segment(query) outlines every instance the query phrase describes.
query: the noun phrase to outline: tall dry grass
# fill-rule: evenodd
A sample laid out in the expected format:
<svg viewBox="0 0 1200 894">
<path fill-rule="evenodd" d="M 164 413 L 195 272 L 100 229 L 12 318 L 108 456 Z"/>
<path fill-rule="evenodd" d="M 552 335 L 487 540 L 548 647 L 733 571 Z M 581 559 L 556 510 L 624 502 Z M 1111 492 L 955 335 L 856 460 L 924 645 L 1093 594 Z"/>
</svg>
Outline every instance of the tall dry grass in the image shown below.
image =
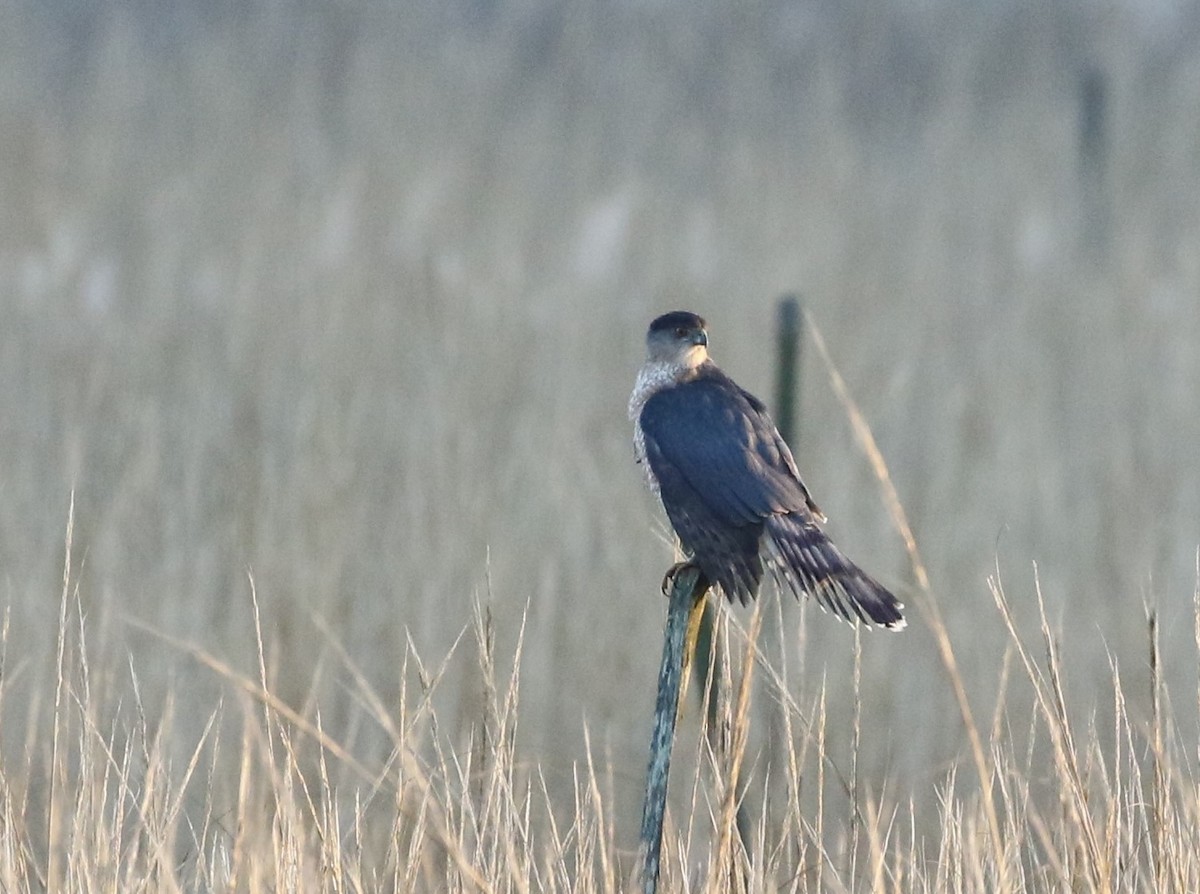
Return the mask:
<svg viewBox="0 0 1200 894">
<path fill-rule="evenodd" d="M 389 743 L 380 759 L 361 754 L 356 730 L 329 727 L 317 702 L 295 709 L 282 698 L 269 657 L 253 579 L 245 590 L 259 660 L 256 673 L 241 673 L 202 647 L 171 641 L 226 692 L 200 717 L 202 732 L 187 739 L 173 688 L 161 704 L 145 704 L 133 663 L 120 676 L 96 673 L 83 595 L 71 569 L 74 517 L 68 520 L 53 690 L 45 693 L 48 739 L 28 741 L 23 758 L 7 761 L 0 782 L 0 883 L 6 891 L 67 890 L 532 890 L 615 891 L 637 886 L 637 855 L 623 843 L 635 818 L 614 813 L 612 756 L 589 745 L 575 766 L 569 801 L 555 796 L 538 764 L 519 751 L 521 639 L 510 647 L 513 673 L 501 676 L 491 609 L 479 603 L 456 648 L 470 655 L 481 697 L 464 739 L 435 707 L 449 656 L 431 662 L 410 643 L 399 658 L 398 690 L 377 692 L 351 655 L 334 642 L 334 673 L 359 716 Z M 830 748 L 827 686 L 796 694 L 755 644 L 762 613 L 756 609 L 748 631 L 730 611 L 719 614 L 725 657 L 716 736 L 684 737 L 676 749 L 695 754 L 696 772 L 674 775 L 677 795 L 665 835 L 662 885 L 665 890 L 1188 891 L 1200 884 L 1194 743 L 1180 735 L 1182 713 L 1163 680 L 1157 615 L 1150 612 L 1142 635 L 1151 672 L 1150 715 L 1138 716 L 1115 658 L 1107 684 L 1112 724 L 1074 724 L 1058 642 L 1037 584 L 1039 639 L 1024 639 L 999 576 L 990 579 L 995 616 L 1010 636 L 999 674 L 996 711 L 984 733 L 986 776 L 977 778 L 967 756 L 948 767 L 938 787 L 914 792 L 895 776 L 876 786 L 858 775 L 861 693 L 856 672 L 854 751 Z M 748 755 L 750 678 L 757 671 L 785 720 L 788 747 L 764 781 L 771 796 L 752 806 L 745 827 L 734 822 L 739 773 L 764 773 Z M 4 624 L 0 721 L 13 723 L 10 692 L 21 686 L 8 661 L 11 629 Z M 1194 602 L 1196 655 L 1200 657 L 1200 566 Z M 931 807 L 941 819 L 933 829 L 917 821 Z M 1011 707 L 1019 695 L 1033 701 L 1030 711 Z M 856 671 L 864 641 L 855 636 Z"/>
<path fill-rule="evenodd" d="M 0 712 L 5 888 L 44 887 L 46 875 L 132 887 L 289 886 L 318 876 L 368 888 L 462 886 L 622 885 L 630 869 L 662 608 L 653 593 L 671 553 L 631 463 L 624 407 L 647 319 L 665 307 L 692 306 L 710 318 L 718 360 L 764 397 L 772 358 L 761 348 L 777 294 L 800 289 L 888 462 L 956 661 L 951 674 L 931 626 L 861 643 L 827 618 L 770 598 L 741 774 L 755 831 L 743 876 L 822 888 L 1016 885 L 1151 886 L 1147 865 L 1186 888 L 1191 744 L 1196 741 L 1194 640 L 1200 317 L 1196 145 L 1193 11 L 996 4 L 985 8 L 761 4 L 752 8 L 447 4 L 224 8 L 15 2 L 0 7 L 0 555 L 6 630 Z M 809 363 L 797 455 L 840 543 L 914 604 L 920 587 L 849 420 L 820 367 Z M 695 709 L 686 716 L 676 766 L 669 882 L 704 885 L 726 793 Z M 1076 141 L 1080 73 L 1098 67 L 1109 75 L 1111 154 L 1103 183 L 1111 243 L 1099 256 L 1088 247 Z M 997 611 L 987 581 L 1005 581 L 1010 611 Z M 73 545 L 64 563 L 63 528 L 73 499 Z"/>
</svg>

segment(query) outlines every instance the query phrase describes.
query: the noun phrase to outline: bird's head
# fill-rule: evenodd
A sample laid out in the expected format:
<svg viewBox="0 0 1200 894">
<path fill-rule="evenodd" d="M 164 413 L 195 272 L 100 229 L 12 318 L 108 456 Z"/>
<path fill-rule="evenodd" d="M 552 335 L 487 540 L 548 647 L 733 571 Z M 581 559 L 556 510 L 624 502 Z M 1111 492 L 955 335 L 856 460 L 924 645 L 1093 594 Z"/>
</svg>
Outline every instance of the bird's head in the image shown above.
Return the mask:
<svg viewBox="0 0 1200 894">
<path fill-rule="evenodd" d="M 650 325 L 647 335 L 647 360 L 653 362 L 669 363 L 691 369 L 708 360 L 706 323 L 703 318 L 691 312 L 675 311 L 658 317 Z"/>
</svg>

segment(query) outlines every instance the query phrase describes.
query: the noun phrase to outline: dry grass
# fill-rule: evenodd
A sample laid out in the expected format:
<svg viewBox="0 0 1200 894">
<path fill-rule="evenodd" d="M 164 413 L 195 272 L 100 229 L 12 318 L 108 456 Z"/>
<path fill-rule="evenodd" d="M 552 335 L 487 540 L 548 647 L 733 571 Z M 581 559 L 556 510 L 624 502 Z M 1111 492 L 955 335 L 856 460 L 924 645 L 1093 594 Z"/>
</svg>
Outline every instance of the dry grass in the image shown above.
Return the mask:
<svg viewBox="0 0 1200 894">
<path fill-rule="evenodd" d="M 662 308 L 691 305 L 711 319 L 717 359 L 764 397 L 772 358 L 760 348 L 777 294 L 800 289 L 891 470 L 890 493 L 852 444 L 863 429 L 811 364 L 797 454 L 838 540 L 925 616 L 901 637 L 856 639 L 830 618 L 768 598 L 751 707 L 721 703 L 728 727 L 709 744 L 697 708 L 685 716 L 674 771 L 666 883 L 672 888 L 735 884 L 815 890 L 1196 890 L 1196 629 L 1200 242 L 1195 13 L 992 4 L 988 9 L 692 4 L 687 13 L 649 6 L 322 5 L 235 10 L 181 3 L 152 15 L 120 2 L 87 8 L 19 0 L 0 14 L 0 560 L 5 642 L 0 690 L 0 889 L 131 889 L 619 889 L 630 873 L 663 609 L 655 587 L 670 558 L 631 462 L 624 408 L 646 319 Z M 1098 198 L 1081 182 L 1075 133 L 1080 73 L 1096 65 L 1109 74 L 1111 151 Z M 751 828 L 744 840 L 725 830 L 738 759 Z M 1108 251 L 1089 245 L 1085 220 L 1098 200 L 1108 215 Z M 746 654 L 732 647 L 726 660 L 735 681 Z"/>
<path fill-rule="evenodd" d="M 335 673 L 366 724 L 386 738 L 389 748 L 382 760 L 358 756 L 351 733 L 326 727 L 319 704 L 295 710 L 280 697 L 268 663 L 253 580 L 248 592 L 259 664 L 257 675 L 240 674 L 206 650 L 174 643 L 227 689 L 182 753 L 174 693 L 157 707 L 144 704 L 135 668 L 126 680 L 99 679 L 92 662 L 80 589 L 71 575 L 73 517 L 68 524 L 49 742 L 28 742 L 24 759 L 8 761 L 0 784 L 0 880 L 5 890 L 527 890 L 614 891 L 635 886 L 636 856 L 621 845 L 618 826 L 631 820 L 613 816 L 612 760 L 587 749 L 576 766 L 570 802 L 560 804 L 537 765 L 523 762 L 516 747 L 521 643 L 516 643 L 511 676 L 499 677 L 490 611 L 479 604 L 458 648 L 471 653 L 484 697 L 465 739 L 450 733 L 434 702 L 447 665 L 426 663 L 410 643 L 401 656 L 398 693 L 374 691 L 350 655 L 338 649 Z M 762 613 L 754 611 L 748 633 L 723 612 L 720 633 L 743 656 L 725 661 L 741 663 L 736 698 L 725 699 L 718 714 L 722 735 L 680 741 L 679 750 L 697 749 L 701 770 L 675 783 L 683 792 L 665 840 L 663 882 L 665 890 L 1188 891 L 1200 884 L 1200 822 L 1190 748 L 1183 740 L 1163 681 L 1156 616 L 1148 617 L 1145 644 L 1152 673 L 1151 713 L 1146 722 L 1131 714 L 1117 662 L 1107 683 L 1114 722 L 1076 730 L 1068 709 L 1059 648 L 1037 589 L 1042 640 L 1037 647 L 1022 638 L 1000 580 L 993 577 L 990 590 L 1009 636 L 986 753 L 987 778 L 966 780 L 954 766 L 936 791 L 902 793 L 900 780 L 887 779 L 881 788 L 859 784 L 856 749 L 848 754 L 828 749 L 825 687 L 805 705 L 754 648 Z M 789 730 L 787 750 L 769 782 L 772 798 L 754 807 L 746 830 L 734 825 L 738 778 L 751 729 L 748 682 L 757 661 Z M 932 831 L 918 824 L 922 797 L 936 803 L 942 822 Z M 7 624 L 0 709 L 11 720 Z M 1007 707 L 1020 694 L 1032 695 L 1032 712 Z M 1195 637 L 1200 651 L 1200 588 L 1197 584 Z"/>
</svg>

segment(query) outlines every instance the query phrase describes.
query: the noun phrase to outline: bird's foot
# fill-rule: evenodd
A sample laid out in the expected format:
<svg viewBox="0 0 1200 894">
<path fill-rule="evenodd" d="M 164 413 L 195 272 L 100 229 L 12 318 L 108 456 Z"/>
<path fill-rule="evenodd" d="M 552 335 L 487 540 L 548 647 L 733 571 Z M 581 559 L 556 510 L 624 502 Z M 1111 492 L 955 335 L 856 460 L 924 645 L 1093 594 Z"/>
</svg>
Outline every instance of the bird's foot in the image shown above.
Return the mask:
<svg viewBox="0 0 1200 894">
<path fill-rule="evenodd" d="M 689 569 L 699 569 L 695 562 L 687 561 L 675 563 L 665 574 L 661 586 L 662 595 L 669 597 L 675 581 L 679 574 Z"/>
</svg>

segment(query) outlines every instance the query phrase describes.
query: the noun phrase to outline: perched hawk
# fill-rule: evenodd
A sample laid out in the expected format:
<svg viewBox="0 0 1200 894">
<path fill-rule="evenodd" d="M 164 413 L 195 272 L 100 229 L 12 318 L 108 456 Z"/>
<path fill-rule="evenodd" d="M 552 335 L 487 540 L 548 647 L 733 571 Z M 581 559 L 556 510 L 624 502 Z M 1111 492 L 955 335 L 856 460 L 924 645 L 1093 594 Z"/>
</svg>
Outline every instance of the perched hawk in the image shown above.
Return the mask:
<svg viewBox="0 0 1200 894">
<path fill-rule="evenodd" d="M 897 630 L 906 626 L 899 600 L 844 556 L 819 527 L 825 519 L 803 484 L 790 451 L 768 415 L 763 403 L 733 382 L 708 358 L 706 321 L 691 312 L 672 312 L 654 319 L 647 334 L 647 356 L 629 401 L 629 414 L 635 425 L 635 454 L 692 563 L 729 598 L 747 603 L 758 591 L 766 563 L 796 596 L 806 593 L 842 618 Z"/>
</svg>

